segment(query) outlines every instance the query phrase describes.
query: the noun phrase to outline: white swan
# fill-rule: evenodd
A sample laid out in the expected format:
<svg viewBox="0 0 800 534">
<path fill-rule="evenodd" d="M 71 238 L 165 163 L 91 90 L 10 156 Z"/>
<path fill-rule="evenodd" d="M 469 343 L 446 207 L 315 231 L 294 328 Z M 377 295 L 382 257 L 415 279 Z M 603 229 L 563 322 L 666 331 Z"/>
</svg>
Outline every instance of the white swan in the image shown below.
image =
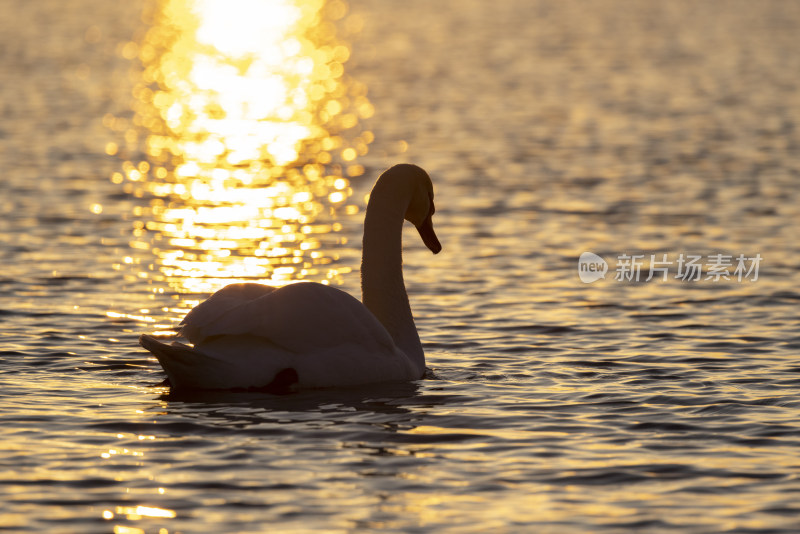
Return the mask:
<svg viewBox="0 0 800 534">
<path fill-rule="evenodd" d="M 174 342 L 168 345 L 151 336 L 141 335 L 140 344 L 154 354 L 166 372 L 172 387 L 213 389 L 262 388 L 281 391 L 298 388 L 334 387 L 421 379 L 425 370 L 425 358 L 413 319 L 402 275 L 402 226 L 404 218 L 416 226 L 426 246 L 435 254 L 442 249 L 431 224 L 434 211 L 432 183 L 427 173 L 418 166 L 403 164 L 392 167 L 380 176 L 371 193 L 365 216 L 361 272 L 363 304 L 345 292 L 322 284 L 310 282 L 292 284 L 278 289 L 257 283 L 234 284 L 221 289 L 189 312 L 181 323 L 180 334 L 195 346 Z"/>
</svg>

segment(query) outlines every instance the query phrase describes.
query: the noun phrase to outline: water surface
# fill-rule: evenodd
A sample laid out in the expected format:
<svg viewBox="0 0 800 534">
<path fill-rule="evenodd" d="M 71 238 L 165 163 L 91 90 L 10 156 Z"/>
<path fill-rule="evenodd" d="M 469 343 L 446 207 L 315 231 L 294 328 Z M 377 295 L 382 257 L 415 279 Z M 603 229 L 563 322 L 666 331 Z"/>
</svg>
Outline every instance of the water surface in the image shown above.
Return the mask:
<svg viewBox="0 0 800 534">
<path fill-rule="evenodd" d="M 789 2 L 384 2 L 365 0 L 314 2 L 259 17 L 207 2 L 203 12 L 186 3 L 9 1 L 0 25 L 4 83 L 0 85 L 0 259 L 1 527 L 13 531 L 76 532 L 450 531 L 457 532 L 793 532 L 798 524 L 800 418 L 798 193 L 800 182 L 800 8 Z M 324 281 L 358 294 L 361 225 L 366 194 L 380 171 L 399 160 L 420 163 L 434 178 L 442 253 L 432 257 L 411 228 L 406 235 L 405 276 L 431 374 L 417 383 L 279 396 L 242 392 L 178 393 L 159 386 L 165 374 L 136 341 L 141 332 L 168 332 L 196 302 L 231 281 L 258 280 L 278 285 L 301 279 Z M 671 263 L 667 279 L 616 281 L 620 255 L 643 255 L 642 274 L 665 253 Z M 710 257 L 762 257 L 757 278 L 706 278 Z M 606 278 L 587 285 L 578 278 L 578 257 L 589 250 L 609 262 Z M 680 254 L 701 256 L 704 276 L 692 282 L 674 279 Z M 282 19 L 269 33 L 258 24 Z"/>
</svg>

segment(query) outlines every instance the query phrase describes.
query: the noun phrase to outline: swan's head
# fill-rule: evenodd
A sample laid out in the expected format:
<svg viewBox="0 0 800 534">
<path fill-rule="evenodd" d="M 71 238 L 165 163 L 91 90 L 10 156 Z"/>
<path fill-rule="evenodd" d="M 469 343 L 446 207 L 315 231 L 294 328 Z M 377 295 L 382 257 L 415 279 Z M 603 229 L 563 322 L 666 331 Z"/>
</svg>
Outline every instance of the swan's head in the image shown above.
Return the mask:
<svg viewBox="0 0 800 534">
<path fill-rule="evenodd" d="M 442 247 L 434 231 L 432 223 L 432 217 L 435 211 L 433 186 L 430 178 L 426 171 L 415 165 L 401 164 L 393 167 L 385 172 L 404 176 L 402 180 L 410 186 L 410 200 L 404 218 L 416 227 L 425 245 L 435 254 L 441 251 Z"/>
</svg>

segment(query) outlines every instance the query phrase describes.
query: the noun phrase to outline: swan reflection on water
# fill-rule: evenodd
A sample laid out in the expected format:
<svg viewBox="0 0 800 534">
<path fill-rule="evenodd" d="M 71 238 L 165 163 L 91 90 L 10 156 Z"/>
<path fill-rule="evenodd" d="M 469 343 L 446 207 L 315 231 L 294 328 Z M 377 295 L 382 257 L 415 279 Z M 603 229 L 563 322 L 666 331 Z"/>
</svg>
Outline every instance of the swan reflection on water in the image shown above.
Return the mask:
<svg viewBox="0 0 800 534">
<path fill-rule="evenodd" d="M 298 391 L 286 396 L 277 396 L 267 391 L 252 389 L 203 390 L 197 389 L 169 389 L 159 396 L 159 400 L 167 403 L 153 410 L 165 409 L 171 413 L 177 412 L 197 414 L 196 405 L 216 406 L 215 413 L 219 413 L 221 419 L 240 419 L 244 411 L 237 409 L 227 412 L 233 406 L 247 406 L 253 410 L 252 416 L 248 416 L 242 426 L 263 422 L 266 412 L 290 412 L 300 414 L 314 411 L 380 413 L 390 415 L 406 415 L 414 412 L 409 407 L 424 406 L 446 402 L 447 395 L 423 395 L 420 389 L 420 383 L 415 381 L 385 383 L 346 388 Z M 397 421 L 409 423 L 413 420 L 405 417 Z M 189 406 L 182 407 L 181 403 Z"/>
</svg>

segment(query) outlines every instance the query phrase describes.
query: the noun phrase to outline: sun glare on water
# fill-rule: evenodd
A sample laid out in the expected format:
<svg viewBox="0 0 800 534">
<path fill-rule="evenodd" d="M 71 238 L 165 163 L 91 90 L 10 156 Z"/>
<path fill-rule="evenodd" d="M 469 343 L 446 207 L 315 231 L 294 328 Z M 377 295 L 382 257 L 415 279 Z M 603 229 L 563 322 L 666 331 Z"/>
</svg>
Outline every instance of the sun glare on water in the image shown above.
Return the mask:
<svg viewBox="0 0 800 534">
<path fill-rule="evenodd" d="M 164 0 L 147 16 L 152 24 L 140 42 L 128 43 L 121 53 L 142 63 L 141 80 L 136 86 L 132 121 L 107 116 L 108 126 L 125 132 L 125 146 L 108 149 L 123 159 L 122 169 L 111 178 L 129 193 L 149 200 L 149 206 L 137 208 L 131 255 L 118 265 L 133 264 L 136 277 L 149 279 L 155 291 L 171 290 L 181 293 L 209 293 L 236 281 L 261 281 L 278 285 L 305 278 L 322 281 L 336 278 L 335 255 L 330 246 L 340 240 L 335 214 L 357 212 L 357 206 L 346 203 L 352 192 L 348 178 L 364 173 L 356 159 L 366 154 L 373 135 L 360 127 L 360 121 L 373 115 L 364 86 L 348 78 L 343 69 L 351 51 L 336 35 L 338 26 L 358 27 L 347 19 L 347 5 L 340 0 Z"/>
</svg>

